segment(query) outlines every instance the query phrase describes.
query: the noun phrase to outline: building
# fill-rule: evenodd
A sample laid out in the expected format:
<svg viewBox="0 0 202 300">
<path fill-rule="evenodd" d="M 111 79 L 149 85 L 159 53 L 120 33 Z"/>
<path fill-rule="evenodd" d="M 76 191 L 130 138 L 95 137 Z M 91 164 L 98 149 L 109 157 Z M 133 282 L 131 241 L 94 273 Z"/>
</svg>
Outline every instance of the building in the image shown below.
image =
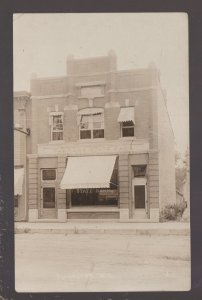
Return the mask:
<svg viewBox="0 0 202 300">
<path fill-rule="evenodd" d="M 27 159 L 26 155 L 30 150 L 29 148 L 30 140 L 28 140 L 29 130 L 28 131 L 29 126 L 30 114 L 30 98 L 29 93 L 23 91 L 19 92 L 15 92 L 14 95 L 14 156 L 14 198 L 15 220 L 18 221 L 25 221 L 27 218 L 27 188 L 26 190 L 27 184 L 26 180 L 27 164 Z"/>
<path fill-rule="evenodd" d="M 30 117 L 30 145 L 27 154 L 27 160 L 28 221 L 35 222 L 50 219 L 63 222 L 73 219 L 114 219 L 155 222 L 159 222 L 159 212 L 168 204 L 175 203 L 175 183 L 174 138 L 166 105 L 165 95 L 160 87 L 159 72 L 153 64 L 144 69 L 128 70 L 117 71 L 116 54 L 111 50 L 107 56 L 83 59 L 76 59 L 72 56 L 67 57 L 67 75 L 63 77 L 45 78 L 32 77 L 31 82 Z"/>
</svg>

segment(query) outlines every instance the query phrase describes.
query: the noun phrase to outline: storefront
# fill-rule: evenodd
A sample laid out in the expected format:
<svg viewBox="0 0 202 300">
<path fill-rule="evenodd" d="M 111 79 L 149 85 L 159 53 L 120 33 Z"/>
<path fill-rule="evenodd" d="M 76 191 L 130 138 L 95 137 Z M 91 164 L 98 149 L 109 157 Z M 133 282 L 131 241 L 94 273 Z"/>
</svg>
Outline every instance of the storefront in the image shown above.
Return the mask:
<svg viewBox="0 0 202 300">
<path fill-rule="evenodd" d="M 155 152 L 149 153 L 147 145 L 136 141 L 131 142 L 131 140 L 124 141 L 120 141 L 93 143 L 88 142 L 82 143 L 78 143 L 76 148 L 75 143 L 51 145 L 45 145 L 39 149 L 39 155 L 29 155 L 29 171 L 28 175 L 29 189 L 29 221 L 46 220 L 51 219 L 56 221 L 63 222 L 74 219 L 113 219 L 143 221 L 158 221 L 159 209 L 159 196 L 158 156 Z"/>
<path fill-rule="evenodd" d="M 72 218 L 76 217 L 83 218 L 96 217 L 105 218 L 109 217 L 118 218 L 119 196 L 118 173 L 118 157 L 115 155 L 107 156 L 101 155 L 103 156 L 98 156 L 68 157 L 65 172 L 60 185 L 60 189 L 65 189 L 69 195 L 69 201 L 67 201 L 67 218 Z"/>
<path fill-rule="evenodd" d="M 25 210 L 25 203 L 24 199 L 25 195 L 24 186 L 24 168 L 20 167 L 14 169 L 14 212 L 15 220 L 17 221 L 24 220 L 25 218 L 26 213 Z"/>
</svg>

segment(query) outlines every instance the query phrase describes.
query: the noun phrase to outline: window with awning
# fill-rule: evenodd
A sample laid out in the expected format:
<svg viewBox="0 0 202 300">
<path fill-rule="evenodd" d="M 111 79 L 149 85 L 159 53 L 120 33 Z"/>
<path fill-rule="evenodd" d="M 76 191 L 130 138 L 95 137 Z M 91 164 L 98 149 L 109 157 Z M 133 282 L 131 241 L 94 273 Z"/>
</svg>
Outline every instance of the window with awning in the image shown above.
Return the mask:
<svg viewBox="0 0 202 300">
<path fill-rule="evenodd" d="M 78 189 L 101 188 L 110 188 L 110 181 L 113 171 L 116 159 L 115 155 L 110 156 L 93 156 L 73 157 L 69 157 L 68 160 L 66 169 L 60 185 L 60 189 Z"/>
<path fill-rule="evenodd" d="M 134 126 L 135 122 L 134 111 L 134 107 L 123 107 L 125 108 L 121 108 L 118 118 L 118 122 L 121 123 L 121 127 L 122 137 L 130 137 L 134 136 Z"/>
<path fill-rule="evenodd" d="M 18 196 L 22 195 L 23 191 L 23 187 L 24 173 L 24 168 L 15 168 L 14 171 L 14 195 L 20 195 Z"/>
<path fill-rule="evenodd" d="M 119 114 L 118 119 L 117 121 L 121 123 L 122 122 L 130 122 L 130 121 L 134 123 L 132 124 L 135 124 L 134 109 L 134 107 L 122 107 Z"/>
</svg>

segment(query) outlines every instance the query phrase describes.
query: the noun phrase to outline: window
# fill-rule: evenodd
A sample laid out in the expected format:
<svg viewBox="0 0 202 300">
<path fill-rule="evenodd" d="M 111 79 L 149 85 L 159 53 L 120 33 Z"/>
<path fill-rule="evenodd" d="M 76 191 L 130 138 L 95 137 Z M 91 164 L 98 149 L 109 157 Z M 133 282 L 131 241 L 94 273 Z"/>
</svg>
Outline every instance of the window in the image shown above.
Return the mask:
<svg viewBox="0 0 202 300">
<path fill-rule="evenodd" d="M 63 113 L 51 113 L 50 117 L 51 133 L 51 139 L 52 141 L 63 140 Z"/>
<path fill-rule="evenodd" d="M 122 137 L 129 137 L 134 136 L 134 125 L 133 121 L 125 121 L 127 122 L 123 122 L 121 123 L 122 131 Z"/>
<path fill-rule="evenodd" d="M 55 208 L 55 188 L 53 187 L 44 187 L 43 190 L 43 208 Z"/>
<path fill-rule="evenodd" d="M 116 160 L 115 164 L 110 181 L 110 187 L 108 188 L 100 188 L 78 189 L 72 189 L 71 192 L 71 205 L 74 206 L 117 206 L 118 204 L 118 160 Z"/>
<path fill-rule="evenodd" d="M 135 177 L 142 177 L 146 176 L 146 165 L 135 165 L 137 166 L 133 166 L 134 176 Z"/>
<path fill-rule="evenodd" d="M 17 195 L 15 196 L 14 197 L 14 207 L 17 208 L 18 206 L 19 196 Z"/>
<path fill-rule="evenodd" d="M 145 186 L 143 185 L 136 185 L 134 186 L 135 202 L 135 208 L 139 208 L 141 209 L 145 208 Z"/>
<path fill-rule="evenodd" d="M 54 169 L 46 169 L 42 170 L 42 180 L 56 180 L 56 170 Z"/>
<path fill-rule="evenodd" d="M 91 114 L 81 115 L 80 122 L 80 139 L 91 139 L 104 138 L 104 117 L 103 113 L 93 113 L 95 114 Z"/>
</svg>

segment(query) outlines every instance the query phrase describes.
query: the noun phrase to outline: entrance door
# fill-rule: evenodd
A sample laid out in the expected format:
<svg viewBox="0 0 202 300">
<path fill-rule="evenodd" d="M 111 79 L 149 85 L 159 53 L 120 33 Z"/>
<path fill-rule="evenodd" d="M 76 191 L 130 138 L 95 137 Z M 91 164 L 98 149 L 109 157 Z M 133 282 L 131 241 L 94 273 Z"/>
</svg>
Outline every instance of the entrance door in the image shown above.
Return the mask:
<svg viewBox="0 0 202 300">
<path fill-rule="evenodd" d="M 40 217 L 43 218 L 48 219 L 57 218 L 57 214 L 56 187 L 56 170 L 54 169 L 43 169 L 41 172 L 41 192 L 40 211 Z"/>
<path fill-rule="evenodd" d="M 132 184 L 133 194 L 133 208 L 134 214 L 133 214 L 135 218 L 146 218 L 147 216 L 147 195 L 146 182 L 146 178 L 133 178 Z"/>
</svg>

